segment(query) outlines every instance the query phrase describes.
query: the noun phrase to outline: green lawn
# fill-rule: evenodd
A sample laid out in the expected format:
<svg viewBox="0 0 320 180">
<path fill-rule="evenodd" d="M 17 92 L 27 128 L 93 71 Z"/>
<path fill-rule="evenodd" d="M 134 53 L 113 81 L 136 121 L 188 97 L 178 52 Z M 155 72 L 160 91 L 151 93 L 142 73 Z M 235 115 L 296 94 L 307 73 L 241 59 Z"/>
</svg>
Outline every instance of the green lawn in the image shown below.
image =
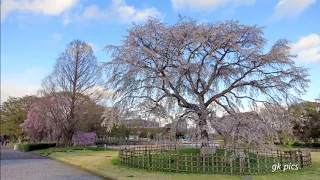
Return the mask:
<svg viewBox="0 0 320 180">
<path fill-rule="evenodd" d="M 33 152 L 48 156 L 48 157 L 69 163 L 91 171 L 107 177 L 112 177 L 121 180 L 195 180 L 241 180 L 245 177 L 250 177 L 254 180 L 314 180 L 318 180 L 320 176 L 320 152 L 312 152 L 312 156 L 313 164 L 311 168 L 301 170 L 297 171 L 292 171 L 272 173 L 261 175 L 240 176 L 234 175 L 206 174 L 192 174 L 178 173 L 160 172 L 150 171 L 126 167 L 117 165 L 116 159 L 119 152 L 113 150 L 101 151 L 96 151 L 88 149 L 84 150 L 77 150 L 73 148 L 65 149 L 67 148 L 50 148 L 50 149 L 34 151 Z"/>
</svg>

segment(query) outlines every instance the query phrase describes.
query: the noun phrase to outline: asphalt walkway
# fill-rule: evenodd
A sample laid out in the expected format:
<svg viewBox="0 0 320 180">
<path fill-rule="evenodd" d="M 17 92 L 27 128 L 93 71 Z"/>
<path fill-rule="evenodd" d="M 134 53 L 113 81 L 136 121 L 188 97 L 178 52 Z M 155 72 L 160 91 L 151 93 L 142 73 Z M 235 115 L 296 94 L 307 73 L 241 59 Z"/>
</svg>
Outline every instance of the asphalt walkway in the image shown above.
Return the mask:
<svg viewBox="0 0 320 180">
<path fill-rule="evenodd" d="M 0 180 L 99 180 L 103 179 L 99 177 L 72 167 L 60 162 L 55 161 L 36 154 L 18 151 L 13 151 L 12 147 L 6 146 L 0 146 L 1 156 L 1 167 L 0 172 L 1 176 Z"/>
</svg>

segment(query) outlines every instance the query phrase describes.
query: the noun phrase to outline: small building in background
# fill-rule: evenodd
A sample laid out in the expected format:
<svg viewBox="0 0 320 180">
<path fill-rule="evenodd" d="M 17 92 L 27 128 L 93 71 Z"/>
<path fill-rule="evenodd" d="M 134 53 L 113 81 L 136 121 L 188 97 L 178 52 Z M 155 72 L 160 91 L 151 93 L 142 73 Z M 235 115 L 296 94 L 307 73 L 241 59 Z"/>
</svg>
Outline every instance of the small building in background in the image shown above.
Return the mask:
<svg viewBox="0 0 320 180">
<path fill-rule="evenodd" d="M 159 123 L 157 122 L 147 120 L 139 119 L 126 119 L 128 120 L 123 120 L 120 122 L 126 126 L 126 127 L 135 128 L 159 128 Z"/>
</svg>

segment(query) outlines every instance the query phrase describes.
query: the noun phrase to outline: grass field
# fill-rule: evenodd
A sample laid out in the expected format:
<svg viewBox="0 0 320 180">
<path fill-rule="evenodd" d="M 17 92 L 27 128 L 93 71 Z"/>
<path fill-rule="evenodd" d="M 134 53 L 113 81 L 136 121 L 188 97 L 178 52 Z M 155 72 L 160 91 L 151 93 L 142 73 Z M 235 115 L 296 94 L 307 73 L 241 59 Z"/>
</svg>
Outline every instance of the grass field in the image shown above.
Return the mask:
<svg viewBox="0 0 320 180">
<path fill-rule="evenodd" d="M 320 152 L 312 152 L 312 157 L 313 165 L 309 168 L 296 171 L 291 171 L 272 173 L 261 175 L 242 176 L 232 175 L 208 174 L 189 174 L 179 173 L 157 172 L 119 166 L 116 159 L 117 159 L 118 152 L 113 150 L 98 150 L 100 151 L 89 149 L 79 150 L 72 148 L 67 149 L 65 148 L 51 148 L 49 149 L 35 151 L 33 152 L 40 154 L 83 168 L 107 177 L 110 177 L 121 180 L 196 180 L 245 180 L 250 178 L 254 180 L 318 180 L 320 177 Z"/>
</svg>

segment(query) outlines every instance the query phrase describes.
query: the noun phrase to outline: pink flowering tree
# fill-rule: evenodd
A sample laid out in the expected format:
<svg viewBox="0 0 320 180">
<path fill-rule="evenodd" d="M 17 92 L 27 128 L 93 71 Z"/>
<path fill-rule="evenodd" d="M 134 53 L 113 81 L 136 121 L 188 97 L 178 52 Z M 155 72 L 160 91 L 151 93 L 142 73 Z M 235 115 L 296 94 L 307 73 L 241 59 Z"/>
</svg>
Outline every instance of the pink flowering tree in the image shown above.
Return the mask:
<svg viewBox="0 0 320 180">
<path fill-rule="evenodd" d="M 46 128 L 47 130 L 46 123 L 47 119 L 44 117 L 40 115 L 43 107 L 39 106 L 39 103 L 34 103 L 36 104 L 33 104 L 27 114 L 27 118 L 20 126 L 28 135 L 28 136 L 31 141 L 41 141 L 46 135 Z"/>
<path fill-rule="evenodd" d="M 80 132 L 87 131 L 87 128 L 83 128 L 88 125 L 85 123 L 90 119 L 91 121 L 93 116 L 96 112 L 90 108 L 92 105 L 91 101 L 85 99 L 89 97 L 83 95 L 81 100 L 79 97 L 79 103 L 77 100 L 77 110 L 73 114 L 73 118 L 71 119 L 69 118 L 70 110 L 70 102 L 68 98 L 63 95 L 66 93 L 60 92 L 59 97 L 53 96 L 47 96 L 40 98 L 37 102 L 33 103 L 27 114 L 27 119 L 20 126 L 28 135 L 31 141 L 40 141 L 44 140 L 55 141 L 58 143 L 62 141 L 69 147 L 73 142 L 73 136 Z M 86 134 L 85 138 L 91 136 Z M 100 125 L 99 121 L 97 124 Z"/>
<path fill-rule="evenodd" d="M 43 141 L 41 140 L 57 141 L 59 144 L 59 140 L 63 137 L 63 134 L 60 128 L 56 125 L 55 120 L 60 119 L 62 119 L 62 116 L 61 109 L 55 109 L 56 104 L 56 100 L 53 98 L 48 97 L 44 97 L 39 100 L 31 105 L 31 106 L 27 113 L 27 119 L 20 126 L 27 134 L 30 140 L 33 141 Z"/>
<path fill-rule="evenodd" d="M 74 135 L 73 134 L 72 141 L 73 145 L 80 146 L 84 146 L 93 145 L 95 141 L 96 135 L 96 133 L 92 132 L 88 132 L 90 133 L 78 133 Z"/>
</svg>

